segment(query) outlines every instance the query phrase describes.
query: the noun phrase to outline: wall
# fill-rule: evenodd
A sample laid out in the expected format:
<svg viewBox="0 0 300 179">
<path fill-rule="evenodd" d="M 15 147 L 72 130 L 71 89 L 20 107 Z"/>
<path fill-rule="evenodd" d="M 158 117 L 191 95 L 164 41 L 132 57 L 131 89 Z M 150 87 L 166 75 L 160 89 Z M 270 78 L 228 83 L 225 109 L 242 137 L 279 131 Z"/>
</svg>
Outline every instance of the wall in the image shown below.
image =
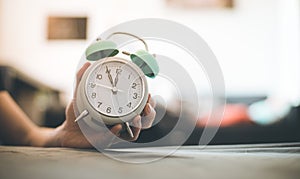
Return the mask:
<svg viewBox="0 0 300 179">
<path fill-rule="evenodd" d="M 186 25 L 198 32 L 207 42 L 217 56 L 225 77 L 227 94 L 242 95 L 265 94 L 271 94 L 279 88 L 278 78 L 283 75 L 278 73 L 283 62 L 288 67 L 293 66 L 293 61 L 286 63 L 282 58 L 287 52 L 280 49 L 289 49 L 290 43 L 285 43 L 284 48 L 280 43 L 285 37 L 281 35 L 287 31 L 278 28 L 285 24 L 285 19 L 279 19 L 285 14 L 289 14 L 290 9 L 282 10 L 283 0 L 236 0 L 235 8 L 231 10 L 215 9 L 193 10 L 188 11 L 177 8 L 167 8 L 163 0 L 130 0 L 126 1 L 110 0 L 79 0 L 75 1 L 69 0 L 1 0 L 0 23 L 0 55 L 1 63 L 10 64 L 39 80 L 64 91 L 70 96 L 72 90 L 74 74 L 78 60 L 89 42 L 104 30 L 113 25 L 132 19 L 147 17 L 156 17 L 174 20 Z M 50 42 L 46 40 L 46 19 L 48 15 L 85 15 L 89 16 L 88 41 L 56 41 Z M 290 14 L 293 18 L 288 24 L 292 24 L 300 18 Z M 299 54 L 294 53 L 290 58 L 299 60 Z M 295 25 L 296 31 L 291 32 L 299 35 L 299 26 Z M 290 88 L 298 88 L 291 81 Z M 299 48 L 299 43 L 295 42 L 295 49 Z M 299 6 L 294 11 L 299 12 Z M 298 0 L 290 0 L 294 3 Z M 289 77 L 283 77 L 282 81 Z"/>
</svg>

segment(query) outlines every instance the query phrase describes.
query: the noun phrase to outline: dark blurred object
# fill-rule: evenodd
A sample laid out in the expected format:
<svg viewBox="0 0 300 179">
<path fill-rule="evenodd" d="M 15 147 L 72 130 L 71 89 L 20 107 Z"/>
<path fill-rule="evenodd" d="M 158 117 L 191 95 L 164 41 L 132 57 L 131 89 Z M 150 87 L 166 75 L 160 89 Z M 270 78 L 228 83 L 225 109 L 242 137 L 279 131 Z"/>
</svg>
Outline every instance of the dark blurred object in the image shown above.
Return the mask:
<svg viewBox="0 0 300 179">
<path fill-rule="evenodd" d="M 256 102 L 261 101 L 267 99 L 267 96 L 262 95 L 260 96 L 241 96 L 237 97 L 231 96 L 227 96 L 226 100 L 227 104 L 239 104 L 250 105 Z"/>
<path fill-rule="evenodd" d="M 226 125 L 219 128 L 216 134 L 209 144 L 243 144 L 266 143 L 293 142 L 300 142 L 300 106 L 291 109 L 290 113 L 283 119 L 275 123 L 268 125 L 263 126 L 259 125 L 249 122 L 244 122 L 250 119 L 244 119 L 240 118 L 241 122 L 232 123 L 231 125 Z M 178 117 L 168 111 L 167 112 L 161 121 L 157 124 L 149 129 L 141 131 L 140 137 L 138 138 L 137 142 L 142 143 L 151 142 L 159 139 L 163 137 L 168 134 L 177 123 Z M 196 127 L 185 143 L 185 145 L 198 145 L 199 141 L 204 129 L 203 125 L 202 127 Z M 177 145 L 170 141 L 163 145 Z M 265 98 L 260 98 L 254 97 L 251 103 L 256 102 L 255 98 L 256 100 Z M 240 103 L 237 97 L 235 102 Z M 228 104 L 231 105 L 237 105 L 235 104 Z M 160 108 L 159 104 L 157 107 Z M 237 108 L 232 111 L 239 109 Z M 241 117 L 243 115 L 238 115 Z"/>
<path fill-rule="evenodd" d="M 44 126 L 46 127 L 50 127 L 54 128 L 60 125 L 64 122 L 65 118 L 65 108 L 61 107 L 51 107 L 47 109 L 44 114 Z"/>
<path fill-rule="evenodd" d="M 6 66 L 0 66 L 0 90 L 7 90 L 12 89 L 13 84 L 13 80 L 12 80 L 15 75 L 15 72 L 10 68 Z"/>
<path fill-rule="evenodd" d="M 14 99 L 18 104 L 30 118 L 37 124 L 44 127 L 45 121 L 49 120 L 45 114 L 48 113 L 52 106 L 56 106 L 56 112 L 51 112 L 51 117 L 57 116 L 57 118 L 52 118 L 51 120 L 57 120 L 56 124 L 59 123 L 65 118 L 61 118 L 62 116 L 61 111 L 64 110 L 61 104 L 59 97 L 61 92 L 46 85 L 38 81 L 15 69 L 9 66 L 0 66 L 0 89 L 8 91 Z"/>
<path fill-rule="evenodd" d="M 283 119 L 273 124 L 263 126 L 254 124 L 249 125 L 241 124 L 224 128 L 220 128 L 210 144 L 242 144 L 265 143 L 269 143 L 292 142 L 300 142 L 300 106 L 291 109 L 290 113 Z M 187 145 L 195 144 L 196 140 L 198 142 L 203 130 L 202 128 L 197 128 L 186 142 Z"/>
<path fill-rule="evenodd" d="M 60 103 L 56 103 L 60 101 L 59 96 L 59 94 L 53 96 L 54 102 L 53 102 L 49 105 L 45 111 L 44 116 L 44 126 L 46 127 L 50 127 L 54 128 L 60 125 L 64 122 L 66 116 L 65 113 L 65 106 L 64 106 Z"/>
<path fill-rule="evenodd" d="M 223 113 L 223 117 L 221 122 L 219 119 L 214 119 L 208 114 L 210 116 L 203 117 L 198 119 L 197 123 L 197 127 L 199 128 L 207 126 L 213 127 L 218 126 L 223 127 L 227 127 L 239 124 L 240 125 L 244 124 L 245 125 L 253 123 L 248 113 L 248 108 L 251 104 L 267 99 L 267 97 L 265 96 L 255 96 L 251 97 L 247 96 L 243 97 L 234 97 L 232 96 L 225 99 L 227 103 L 224 107 L 224 109 L 223 108 L 218 109 L 218 108 L 213 111 L 216 113 Z"/>
<path fill-rule="evenodd" d="M 249 116 L 248 117 L 247 109 L 248 109 L 246 105 L 242 104 L 226 104 L 224 108 L 224 113 L 223 110 L 223 108 L 217 109 L 216 109 L 212 112 L 217 113 L 223 113 L 223 116 L 221 122 L 220 119 L 214 119 L 213 116 L 207 115 L 209 116 L 203 117 L 198 119 L 197 122 L 196 126 L 199 128 L 207 126 L 212 127 L 218 126 L 222 127 L 226 127 L 231 126 L 238 124 L 249 124 L 252 122 Z"/>
</svg>

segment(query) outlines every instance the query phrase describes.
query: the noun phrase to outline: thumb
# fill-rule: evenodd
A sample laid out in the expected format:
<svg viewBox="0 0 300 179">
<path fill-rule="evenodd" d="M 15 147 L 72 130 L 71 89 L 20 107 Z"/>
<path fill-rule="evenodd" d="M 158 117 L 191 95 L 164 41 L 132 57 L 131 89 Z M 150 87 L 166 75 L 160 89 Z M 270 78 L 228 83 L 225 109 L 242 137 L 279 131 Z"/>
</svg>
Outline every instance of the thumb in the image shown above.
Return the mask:
<svg viewBox="0 0 300 179">
<path fill-rule="evenodd" d="M 84 73 L 88 68 L 91 64 L 88 62 L 86 62 L 80 69 L 77 73 L 76 76 L 76 85 L 75 90 L 73 96 L 74 100 L 76 98 L 76 94 L 79 83 L 80 82 L 82 77 Z"/>
</svg>

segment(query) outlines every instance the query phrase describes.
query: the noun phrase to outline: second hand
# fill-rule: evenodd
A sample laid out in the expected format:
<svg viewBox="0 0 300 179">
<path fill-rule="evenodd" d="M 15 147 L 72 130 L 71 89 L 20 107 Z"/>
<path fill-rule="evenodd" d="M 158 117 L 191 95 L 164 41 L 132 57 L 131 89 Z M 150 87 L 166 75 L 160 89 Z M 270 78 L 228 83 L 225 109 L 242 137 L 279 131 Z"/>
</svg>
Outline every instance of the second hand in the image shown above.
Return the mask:
<svg viewBox="0 0 300 179">
<path fill-rule="evenodd" d="M 98 86 L 106 88 L 112 90 L 115 88 L 108 86 L 96 83 L 94 84 L 97 86 Z M 125 92 L 123 90 L 117 89 L 118 92 Z"/>
</svg>

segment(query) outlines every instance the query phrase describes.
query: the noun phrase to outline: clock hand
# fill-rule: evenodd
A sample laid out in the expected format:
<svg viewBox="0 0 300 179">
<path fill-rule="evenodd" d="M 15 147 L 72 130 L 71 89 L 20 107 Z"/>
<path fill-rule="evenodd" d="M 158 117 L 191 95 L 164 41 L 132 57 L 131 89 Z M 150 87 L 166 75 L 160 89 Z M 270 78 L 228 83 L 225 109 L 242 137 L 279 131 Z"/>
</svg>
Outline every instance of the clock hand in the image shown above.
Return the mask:
<svg viewBox="0 0 300 179">
<path fill-rule="evenodd" d="M 125 122 L 125 124 L 126 130 L 130 137 L 133 138 L 134 136 L 129 124 L 129 122 Z M 119 103 L 118 97 L 114 95 L 113 95 L 118 105 L 119 106 L 120 106 Z"/>
<path fill-rule="evenodd" d="M 110 73 L 110 69 L 109 71 L 107 65 L 106 67 L 106 72 L 108 75 L 108 77 L 112 86 L 114 87 L 114 85 L 112 77 Z"/>
<path fill-rule="evenodd" d="M 114 90 L 116 88 L 108 86 L 96 83 L 95 84 L 95 85 L 106 88 L 112 90 Z M 117 89 L 116 90 L 116 91 L 123 92 L 125 92 L 123 90 Z"/>
<path fill-rule="evenodd" d="M 118 80 L 118 76 L 120 72 L 117 72 L 114 82 L 114 87 L 116 87 Z"/>
</svg>

